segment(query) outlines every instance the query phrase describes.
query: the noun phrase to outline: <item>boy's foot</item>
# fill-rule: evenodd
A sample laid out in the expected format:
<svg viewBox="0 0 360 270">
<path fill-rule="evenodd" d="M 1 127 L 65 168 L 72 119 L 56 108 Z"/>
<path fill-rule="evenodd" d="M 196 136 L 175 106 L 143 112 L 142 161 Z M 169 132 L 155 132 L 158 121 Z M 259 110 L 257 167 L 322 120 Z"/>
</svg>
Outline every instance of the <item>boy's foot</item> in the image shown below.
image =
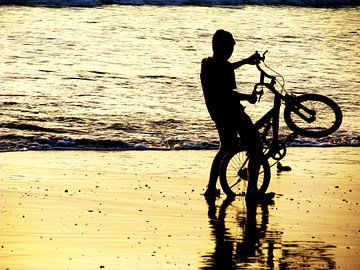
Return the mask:
<svg viewBox="0 0 360 270">
<path fill-rule="evenodd" d="M 213 198 L 220 197 L 220 189 L 213 188 L 209 188 L 205 191 L 204 196 L 207 198 L 211 198 L 211 197 Z"/>
</svg>

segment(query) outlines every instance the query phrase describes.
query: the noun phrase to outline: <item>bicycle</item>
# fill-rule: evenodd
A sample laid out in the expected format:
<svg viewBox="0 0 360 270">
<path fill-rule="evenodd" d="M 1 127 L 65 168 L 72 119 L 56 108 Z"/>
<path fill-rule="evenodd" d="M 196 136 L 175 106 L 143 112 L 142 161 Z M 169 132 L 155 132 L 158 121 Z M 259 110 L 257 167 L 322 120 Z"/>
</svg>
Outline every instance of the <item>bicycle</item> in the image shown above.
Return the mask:
<svg viewBox="0 0 360 270">
<path fill-rule="evenodd" d="M 298 135 L 306 137 L 318 138 L 327 136 L 333 133 L 340 127 L 342 120 L 342 113 L 340 107 L 331 99 L 325 96 L 317 94 L 303 94 L 299 96 L 288 94 L 284 87 L 284 80 L 282 76 L 275 72 L 279 76 L 269 75 L 260 65 L 262 62 L 266 68 L 271 69 L 265 63 L 266 50 L 255 65 L 260 73 L 260 82 L 256 83 L 253 91 L 257 94 L 259 102 L 264 92 L 264 88 L 270 90 L 274 96 L 273 107 L 262 117 L 254 124 L 260 134 L 264 148 L 264 155 L 265 159 L 261 162 L 258 178 L 257 186 L 260 193 L 265 193 L 270 183 L 271 173 L 269 161 L 270 158 L 274 160 L 274 165 L 286 156 L 286 143 L 294 140 Z M 250 157 L 244 145 L 239 137 L 239 143 L 225 154 L 220 166 L 220 183 L 223 190 L 228 196 L 246 196 L 248 177 L 248 164 Z M 294 133 L 287 136 L 283 139 L 279 139 L 279 130 L 280 108 L 283 103 L 285 106 L 283 116 L 286 124 Z M 275 89 L 276 82 L 281 86 L 281 90 Z M 282 77 L 282 84 L 278 77 Z"/>
</svg>

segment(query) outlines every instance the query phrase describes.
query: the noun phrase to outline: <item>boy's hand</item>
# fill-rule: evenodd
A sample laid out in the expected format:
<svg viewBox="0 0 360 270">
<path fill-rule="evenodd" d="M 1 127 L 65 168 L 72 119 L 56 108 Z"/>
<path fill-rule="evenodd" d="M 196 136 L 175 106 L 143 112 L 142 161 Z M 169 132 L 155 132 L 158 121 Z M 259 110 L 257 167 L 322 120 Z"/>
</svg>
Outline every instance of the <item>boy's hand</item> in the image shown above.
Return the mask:
<svg viewBox="0 0 360 270">
<path fill-rule="evenodd" d="M 247 60 L 246 60 L 248 64 L 253 65 L 257 64 L 260 60 L 261 58 L 260 54 L 257 52 L 254 53 L 254 54 L 247 58 Z"/>
<path fill-rule="evenodd" d="M 257 102 L 257 95 L 254 91 L 250 96 L 249 94 L 248 101 L 249 103 L 254 104 Z"/>
</svg>

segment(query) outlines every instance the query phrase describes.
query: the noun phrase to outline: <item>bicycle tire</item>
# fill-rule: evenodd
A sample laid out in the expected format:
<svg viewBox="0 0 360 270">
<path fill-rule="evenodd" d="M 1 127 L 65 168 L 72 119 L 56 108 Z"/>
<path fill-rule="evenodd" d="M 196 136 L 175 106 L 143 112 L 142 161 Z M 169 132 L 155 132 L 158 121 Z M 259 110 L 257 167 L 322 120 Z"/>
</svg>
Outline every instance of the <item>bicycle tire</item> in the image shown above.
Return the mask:
<svg viewBox="0 0 360 270">
<path fill-rule="evenodd" d="M 290 102 L 287 103 L 284 112 L 284 119 L 287 126 L 297 134 L 306 137 L 318 138 L 328 136 L 337 130 L 340 126 L 342 122 L 342 113 L 340 107 L 331 99 L 325 96 L 317 94 L 303 94 L 303 95 L 296 97 Z M 307 117 L 311 115 L 300 108 L 304 107 L 313 111 L 313 115 L 309 117 L 309 121 L 305 120 L 301 115 L 307 114 Z"/>
<path fill-rule="evenodd" d="M 220 183 L 223 190 L 227 195 L 231 197 L 236 196 L 245 196 L 247 191 L 248 174 L 247 170 L 249 157 L 247 151 L 243 148 L 239 148 L 234 149 L 230 150 L 224 157 L 221 163 L 220 168 Z M 262 163 L 260 167 L 257 186 L 258 186 L 258 192 L 265 194 L 270 182 L 271 174 L 270 168 L 267 158 Z"/>
</svg>

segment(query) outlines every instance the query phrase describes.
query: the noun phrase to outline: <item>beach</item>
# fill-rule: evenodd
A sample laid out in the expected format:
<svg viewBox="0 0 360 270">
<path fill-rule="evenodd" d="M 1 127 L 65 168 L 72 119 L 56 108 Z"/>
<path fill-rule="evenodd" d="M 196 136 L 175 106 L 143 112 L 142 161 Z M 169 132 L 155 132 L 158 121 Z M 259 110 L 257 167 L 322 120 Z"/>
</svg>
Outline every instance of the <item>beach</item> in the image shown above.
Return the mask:
<svg viewBox="0 0 360 270">
<path fill-rule="evenodd" d="M 229 269 L 360 269 L 359 166 L 359 147 L 290 147 L 282 164 L 291 166 L 292 171 L 277 173 L 276 168 L 272 167 L 272 179 L 268 190 L 277 193 L 272 206 L 258 206 L 253 212 L 247 211 L 243 197 L 228 202 L 224 193 L 214 202 L 207 202 L 202 195 L 206 185 L 214 150 L 164 151 L 33 151 L 0 153 L 0 269 L 20 270 L 25 269 L 225 269 L 220 266 L 229 265 Z"/>
<path fill-rule="evenodd" d="M 360 269 L 359 167 L 360 163 L 359 60 L 360 7 L 355 1 L 339 0 L 263 0 L 235 1 L 221 0 L 178 1 L 156 0 L 109 0 L 0 0 L 0 27 L 2 31 L 0 64 L 1 106 L 0 138 L 0 270 L 127 269 L 143 270 L 174 269 Z M 217 131 L 206 108 L 199 76 L 202 59 L 212 55 L 212 36 L 218 28 L 230 31 L 237 42 L 230 62 L 245 59 L 256 51 L 268 52 L 263 67 L 277 79 L 276 87 L 281 93 L 299 96 L 308 93 L 320 94 L 330 98 L 340 106 L 343 116 L 342 124 L 336 132 L 324 138 L 299 137 L 289 145 L 287 157 L 281 162 L 292 170 L 280 173 L 273 167 L 269 192 L 276 192 L 273 205 L 246 206 L 243 196 L 229 201 L 223 192 L 217 200 L 205 200 L 204 194 L 213 157 L 219 144 Z M 237 92 L 250 95 L 259 79 L 259 72 L 253 65 L 246 65 L 236 71 Z M 265 91 L 264 96 L 254 106 L 244 101 L 246 111 L 254 122 L 273 107 L 272 91 Z M 292 133 L 281 118 L 279 126 L 281 138 Z"/>
</svg>

